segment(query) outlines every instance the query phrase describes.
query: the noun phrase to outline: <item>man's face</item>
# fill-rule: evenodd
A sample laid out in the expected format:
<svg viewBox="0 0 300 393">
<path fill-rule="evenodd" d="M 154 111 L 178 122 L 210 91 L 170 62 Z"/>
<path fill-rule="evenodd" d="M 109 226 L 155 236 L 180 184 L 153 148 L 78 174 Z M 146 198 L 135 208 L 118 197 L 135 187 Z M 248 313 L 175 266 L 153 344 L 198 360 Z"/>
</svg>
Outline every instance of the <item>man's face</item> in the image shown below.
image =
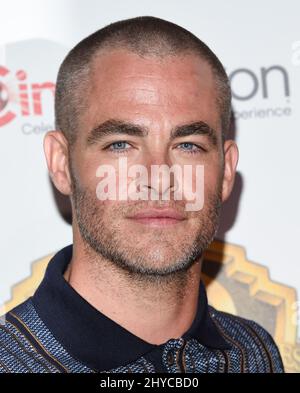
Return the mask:
<svg viewBox="0 0 300 393">
<path fill-rule="evenodd" d="M 164 275 L 186 269 L 194 263 L 213 239 L 217 228 L 221 198 L 223 167 L 220 115 L 216 102 L 216 85 L 209 65 L 193 55 L 178 57 L 167 56 L 163 58 L 149 57 L 144 58 L 124 50 L 115 50 L 98 56 L 93 62 L 88 95 L 82 99 L 88 99 L 87 110 L 82 114 L 77 139 L 71 155 L 71 167 L 74 216 L 82 237 L 95 251 L 128 271 L 133 271 L 141 274 Z M 128 166 L 139 164 L 144 166 L 150 174 L 152 165 L 185 166 L 189 164 L 192 168 L 191 183 L 195 190 L 196 165 L 204 165 L 204 207 L 198 211 L 185 211 L 186 199 L 175 200 L 171 191 L 169 200 L 162 200 L 163 184 L 157 191 L 160 200 L 98 200 L 96 193 L 99 178 L 95 175 L 100 165 L 110 165 L 116 169 L 116 179 L 119 179 L 119 157 L 126 157 Z M 181 219 L 138 219 L 135 215 L 151 209 L 171 208 L 181 215 Z M 196 132 L 200 125 L 214 131 L 214 135 Z M 127 130 L 143 129 L 143 136 Z M 186 132 L 174 136 L 174 130 L 181 128 Z M 106 129 L 117 131 L 122 129 L 123 133 L 106 133 Z"/>
</svg>

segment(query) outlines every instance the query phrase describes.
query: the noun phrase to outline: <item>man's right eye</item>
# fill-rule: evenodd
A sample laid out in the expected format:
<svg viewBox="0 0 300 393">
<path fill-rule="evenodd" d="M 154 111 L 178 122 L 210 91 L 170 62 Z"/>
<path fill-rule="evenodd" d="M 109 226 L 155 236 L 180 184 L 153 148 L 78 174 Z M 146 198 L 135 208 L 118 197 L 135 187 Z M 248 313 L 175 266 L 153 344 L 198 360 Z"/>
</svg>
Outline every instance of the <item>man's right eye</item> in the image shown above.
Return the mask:
<svg viewBox="0 0 300 393">
<path fill-rule="evenodd" d="M 130 144 L 124 141 L 117 141 L 107 146 L 106 149 L 115 152 L 120 152 L 128 150 L 130 148 Z"/>
</svg>

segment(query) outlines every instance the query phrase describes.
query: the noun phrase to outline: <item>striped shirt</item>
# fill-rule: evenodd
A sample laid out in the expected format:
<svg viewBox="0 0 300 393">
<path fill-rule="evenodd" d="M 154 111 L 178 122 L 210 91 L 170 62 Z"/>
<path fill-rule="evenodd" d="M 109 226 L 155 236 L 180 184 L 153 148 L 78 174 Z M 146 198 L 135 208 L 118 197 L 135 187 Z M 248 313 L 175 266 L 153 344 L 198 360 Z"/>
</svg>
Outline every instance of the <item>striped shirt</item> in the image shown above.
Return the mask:
<svg viewBox="0 0 300 393">
<path fill-rule="evenodd" d="M 63 274 L 72 256 L 72 244 L 57 252 L 49 263 L 44 278 L 34 295 L 2 317 L 3 323 L 0 323 L 0 372 L 37 373 L 93 373 L 103 372 L 118 373 L 152 373 L 156 372 L 179 373 L 278 373 L 284 372 L 281 356 L 273 339 L 267 331 L 255 322 L 219 311 L 208 305 L 205 288 L 202 281 L 200 285 L 197 313 L 191 327 L 179 338 L 171 339 L 160 345 L 151 344 L 136 336 L 94 308 L 73 289 L 64 278 Z"/>
</svg>

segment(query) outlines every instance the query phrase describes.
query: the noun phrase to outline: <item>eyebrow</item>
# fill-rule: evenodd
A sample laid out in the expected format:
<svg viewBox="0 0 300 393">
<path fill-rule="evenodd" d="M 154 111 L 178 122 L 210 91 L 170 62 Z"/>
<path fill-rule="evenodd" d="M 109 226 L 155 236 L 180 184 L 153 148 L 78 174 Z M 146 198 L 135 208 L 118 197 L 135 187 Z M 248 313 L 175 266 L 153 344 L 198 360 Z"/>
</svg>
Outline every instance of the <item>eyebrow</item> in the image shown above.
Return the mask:
<svg viewBox="0 0 300 393">
<path fill-rule="evenodd" d="M 121 121 L 116 119 L 110 119 L 98 125 L 91 130 L 87 138 L 87 145 L 89 146 L 99 142 L 107 136 L 114 135 L 128 135 L 133 136 L 144 137 L 149 134 L 149 129 L 145 127 L 128 122 Z M 170 140 L 181 137 L 192 135 L 204 135 L 208 137 L 213 146 L 217 145 L 217 132 L 206 123 L 202 121 L 198 121 L 187 124 L 177 126 L 171 131 Z"/>
<path fill-rule="evenodd" d="M 198 121 L 192 123 L 179 126 L 178 126 L 174 128 L 176 129 L 172 130 L 170 139 L 172 140 L 179 137 L 183 137 L 191 135 L 206 135 L 212 144 L 212 145 L 216 146 L 218 140 L 216 131 L 206 123 L 203 121 Z"/>
<path fill-rule="evenodd" d="M 102 123 L 91 130 L 87 138 L 87 145 L 91 145 L 96 143 L 100 141 L 107 136 L 112 135 L 127 135 L 143 137 L 148 135 L 148 130 L 144 127 L 138 126 L 132 123 L 111 119 Z"/>
</svg>

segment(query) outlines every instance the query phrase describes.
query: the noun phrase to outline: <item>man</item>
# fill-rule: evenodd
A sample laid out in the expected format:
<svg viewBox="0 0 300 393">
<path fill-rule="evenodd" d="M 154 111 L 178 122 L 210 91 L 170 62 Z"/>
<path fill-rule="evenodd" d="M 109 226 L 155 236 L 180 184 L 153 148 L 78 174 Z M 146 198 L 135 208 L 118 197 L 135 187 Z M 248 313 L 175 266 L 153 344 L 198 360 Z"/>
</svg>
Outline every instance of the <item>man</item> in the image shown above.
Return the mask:
<svg viewBox="0 0 300 393">
<path fill-rule="evenodd" d="M 201 267 L 204 251 L 216 235 L 221 204 L 228 198 L 233 186 L 239 151 L 234 141 L 226 139 L 231 113 L 231 97 L 228 79 L 221 63 L 208 47 L 188 31 L 172 23 L 154 17 L 140 17 L 111 24 L 83 40 L 66 57 L 58 73 L 55 107 L 56 115 L 56 130 L 48 133 L 44 141 L 44 148 L 51 179 L 60 192 L 70 196 L 73 216 L 73 244 L 59 251 L 50 262 L 43 280 L 33 297 L 6 314 L 6 323 L 0 330 L 0 369 L 4 372 L 192 372 L 196 373 L 215 372 L 284 372 L 280 355 L 271 335 L 254 322 L 223 313 L 208 306 L 205 289 L 201 280 Z M 171 181 L 167 182 L 158 174 L 148 183 L 145 176 L 121 176 L 125 162 L 128 168 L 135 166 L 151 171 L 154 166 L 183 168 L 190 167 L 194 170 L 181 184 L 178 172 L 170 172 Z M 187 208 L 188 196 L 202 195 L 198 208 Z M 114 175 L 103 186 L 103 168 L 111 168 Z M 114 180 L 119 197 L 108 191 Z M 181 188 L 185 191 L 180 199 L 176 193 Z M 128 185 L 132 193 L 121 194 Z M 197 188 L 199 179 L 203 179 L 201 191 Z M 142 196 L 130 199 L 129 194 Z M 197 194 L 190 193 L 196 186 Z"/>
</svg>

